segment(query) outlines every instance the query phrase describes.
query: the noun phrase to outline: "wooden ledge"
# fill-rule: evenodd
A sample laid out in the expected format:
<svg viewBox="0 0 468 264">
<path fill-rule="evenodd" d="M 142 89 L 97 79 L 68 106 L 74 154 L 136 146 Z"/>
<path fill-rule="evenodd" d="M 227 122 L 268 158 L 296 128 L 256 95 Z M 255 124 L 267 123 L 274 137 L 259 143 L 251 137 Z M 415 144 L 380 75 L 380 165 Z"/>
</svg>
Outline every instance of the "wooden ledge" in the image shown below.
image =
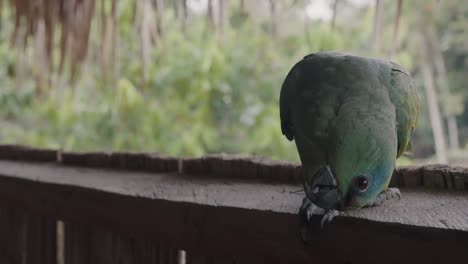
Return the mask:
<svg viewBox="0 0 468 264">
<path fill-rule="evenodd" d="M 38 163 L 2 160 L 0 164 L 0 204 L 4 207 L 21 207 L 37 213 L 70 222 L 141 238 L 149 238 L 166 245 L 205 255 L 239 258 L 242 262 L 263 263 L 309 263 L 325 261 L 329 263 L 411 263 L 423 261 L 430 263 L 460 263 L 466 259 L 466 249 L 468 245 L 468 192 L 451 189 L 432 190 L 417 188 L 402 188 L 402 200 L 390 202 L 378 207 L 362 209 L 343 213 L 323 229 L 318 228 L 319 217 L 314 218 L 309 233 L 312 242 L 305 247 L 297 237 L 298 221 L 296 213 L 303 196 L 300 185 L 292 183 L 274 183 L 209 176 L 201 174 L 197 176 L 167 172 L 154 173 L 65 166 L 55 163 Z"/>
<path fill-rule="evenodd" d="M 0 145 L 0 160 L 11 160 L 33 162 L 56 162 L 64 165 L 82 167 L 132 171 L 152 172 L 158 173 L 179 172 L 200 177 L 211 177 L 253 181 L 261 181 L 269 183 L 300 184 L 302 180 L 302 168 L 300 164 L 281 161 L 274 161 L 266 158 L 241 155 L 224 154 L 210 155 L 198 158 L 181 158 L 161 155 L 157 153 L 111 152 L 64 152 L 57 150 L 36 148 L 19 145 Z M 468 167 L 433 164 L 422 166 L 409 166 L 398 168 L 393 175 L 390 186 L 395 187 L 420 187 L 440 189 L 468 190 Z"/>
</svg>

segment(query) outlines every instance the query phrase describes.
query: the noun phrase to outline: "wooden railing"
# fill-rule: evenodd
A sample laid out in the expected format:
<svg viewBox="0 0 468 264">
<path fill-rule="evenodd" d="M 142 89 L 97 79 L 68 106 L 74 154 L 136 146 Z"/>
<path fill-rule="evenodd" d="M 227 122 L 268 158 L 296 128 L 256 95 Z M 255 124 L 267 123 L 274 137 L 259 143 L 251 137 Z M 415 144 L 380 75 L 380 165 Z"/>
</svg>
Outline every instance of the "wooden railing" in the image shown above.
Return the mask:
<svg viewBox="0 0 468 264">
<path fill-rule="evenodd" d="M 91 264 L 202 263 L 458 263 L 467 263 L 468 243 L 468 168 L 437 165 L 418 167 L 407 167 L 397 170 L 391 184 L 401 188 L 403 198 L 399 201 L 391 201 L 378 207 L 360 209 L 343 213 L 321 230 L 318 224 L 319 218 L 314 218 L 309 228 L 310 243 L 304 244 L 299 240 L 297 211 L 303 196 L 300 184 L 301 169 L 299 165 L 242 156 L 219 155 L 193 159 L 183 159 L 152 154 L 130 153 L 72 153 L 15 146 L 0 146 L 0 263 L 11 264 L 43 263 L 50 264 Z"/>
</svg>

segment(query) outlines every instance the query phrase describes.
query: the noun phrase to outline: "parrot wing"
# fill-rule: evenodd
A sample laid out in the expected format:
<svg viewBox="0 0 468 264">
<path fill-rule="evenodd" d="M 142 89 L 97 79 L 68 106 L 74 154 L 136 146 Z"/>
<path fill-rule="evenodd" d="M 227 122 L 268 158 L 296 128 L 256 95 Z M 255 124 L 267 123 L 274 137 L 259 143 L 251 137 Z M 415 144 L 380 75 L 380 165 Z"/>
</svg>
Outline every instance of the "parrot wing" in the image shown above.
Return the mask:
<svg viewBox="0 0 468 264">
<path fill-rule="evenodd" d="M 391 78 L 389 92 L 391 100 L 395 106 L 396 110 L 397 132 L 398 145 L 397 158 L 403 154 L 407 148 L 411 137 L 414 131 L 418 119 L 419 111 L 419 99 L 413 81 L 408 73 L 397 64 L 392 63 Z"/>
<path fill-rule="evenodd" d="M 294 78 L 291 70 L 283 83 L 281 90 L 280 97 L 280 114 L 281 126 L 282 134 L 290 141 L 294 140 L 294 135 L 292 123 L 291 119 L 289 101 L 290 95 L 289 95 L 291 87 L 291 82 L 295 81 L 290 79 Z"/>
<path fill-rule="evenodd" d="M 322 54 L 320 55 L 310 54 L 297 63 L 290 71 L 286 77 L 281 88 L 280 99 L 280 111 L 281 127 L 283 135 L 290 141 L 295 140 L 301 160 L 311 172 L 314 172 L 327 164 L 327 144 L 329 140 L 329 130 L 331 125 L 331 121 L 336 115 L 336 109 L 339 104 L 339 95 L 344 88 L 325 81 L 337 79 L 334 75 L 335 65 L 331 65 L 332 58 L 338 55 L 333 54 Z M 330 71 L 324 73 L 324 67 Z"/>
</svg>

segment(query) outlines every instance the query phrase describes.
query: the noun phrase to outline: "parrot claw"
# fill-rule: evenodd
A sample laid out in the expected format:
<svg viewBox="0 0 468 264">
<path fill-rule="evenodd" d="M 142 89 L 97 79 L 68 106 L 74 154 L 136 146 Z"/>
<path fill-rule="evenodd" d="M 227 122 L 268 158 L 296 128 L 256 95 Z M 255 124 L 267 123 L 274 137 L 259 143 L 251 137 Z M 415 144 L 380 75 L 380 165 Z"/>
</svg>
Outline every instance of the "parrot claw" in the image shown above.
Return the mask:
<svg viewBox="0 0 468 264">
<path fill-rule="evenodd" d="M 312 216 L 314 215 L 318 215 L 323 214 L 324 210 L 321 208 L 312 203 L 307 197 L 305 197 L 300 208 L 299 213 L 301 216 L 301 217 L 305 218 L 306 222 L 310 222 Z"/>
<path fill-rule="evenodd" d="M 323 216 L 320 223 L 321 223 L 321 228 L 323 228 L 323 224 L 331 222 L 334 218 L 334 217 L 339 215 L 339 211 L 335 210 L 326 210 L 326 212 Z"/>
<path fill-rule="evenodd" d="M 379 194 L 375 199 L 375 200 L 367 205 L 368 207 L 381 205 L 383 203 L 388 200 L 398 198 L 398 200 L 401 200 L 401 194 L 399 189 L 397 188 L 387 188 L 387 189 Z"/>
<path fill-rule="evenodd" d="M 318 215 L 323 214 L 323 209 L 322 209 L 314 204 L 306 197 L 305 197 L 299 210 L 299 218 L 300 222 L 299 227 L 299 233 L 301 240 L 305 243 L 309 242 L 308 237 L 308 227 L 311 219 L 313 215 Z"/>
<path fill-rule="evenodd" d="M 303 242 L 306 243 L 308 242 L 307 236 L 309 223 L 310 223 L 312 216 L 317 215 L 323 215 L 320 222 L 320 227 L 323 228 L 324 224 L 332 221 L 335 216 L 339 215 L 339 211 L 335 210 L 325 210 L 319 207 L 313 203 L 306 197 L 305 197 L 301 206 L 299 210 L 300 222 L 301 220 L 300 227 L 300 235 Z"/>
</svg>

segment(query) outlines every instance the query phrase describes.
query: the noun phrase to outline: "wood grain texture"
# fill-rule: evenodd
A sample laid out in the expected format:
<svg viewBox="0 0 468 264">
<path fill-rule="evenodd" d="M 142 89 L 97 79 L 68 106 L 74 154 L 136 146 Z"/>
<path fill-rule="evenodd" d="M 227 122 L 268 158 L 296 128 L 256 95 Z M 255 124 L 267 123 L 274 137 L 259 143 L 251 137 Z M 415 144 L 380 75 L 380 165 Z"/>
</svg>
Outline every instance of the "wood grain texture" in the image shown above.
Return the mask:
<svg viewBox="0 0 468 264">
<path fill-rule="evenodd" d="M 66 237 L 65 242 L 65 263 L 70 264 L 82 264 L 86 263 L 101 264 L 112 264 L 116 263 L 123 264 L 178 264 L 178 251 L 173 249 L 160 246 L 153 241 L 146 239 L 137 239 L 126 236 L 122 236 L 111 232 L 98 229 L 90 225 L 82 225 L 70 223 L 65 223 L 65 230 Z"/>
<path fill-rule="evenodd" d="M 20 209 L 0 209 L 0 263 L 5 264 L 37 264 L 48 263 L 52 264 L 56 263 L 56 236 L 55 221 L 44 217 L 35 215 Z"/>
<path fill-rule="evenodd" d="M 0 212 L 0 262 L 7 264 L 22 263 L 23 259 L 23 249 L 25 248 L 24 233 L 24 220 L 23 215 L 16 210 L 12 209 L 1 209 Z"/>
<path fill-rule="evenodd" d="M 194 175 L 198 177 L 221 178 L 272 183 L 302 184 L 302 168 L 300 164 L 281 161 L 276 161 L 265 158 L 252 156 L 231 154 L 221 154 L 209 155 L 198 158 L 185 158 L 166 156 L 155 153 L 113 152 L 65 152 L 49 149 L 42 149 L 18 145 L 0 145 L 0 160 L 9 160 L 43 162 L 55 162 L 63 165 L 131 171 L 162 172 L 182 172 L 186 175 Z M 436 164 L 421 166 L 405 166 L 396 169 L 390 183 L 390 187 L 417 187 L 421 186 L 432 189 L 445 189 L 468 190 L 468 167 L 451 166 Z"/>
<path fill-rule="evenodd" d="M 0 159 L 7 160 L 19 160 L 35 162 L 52 162 L 57 160 L 58 152 L 57 150 L 49 149 L 35 148 L 26 146 L 18 145 L 0 145 Z"/>
<path fill-rule="evenodd" d="M 82 153 L 72 152 L 62 152 L 60 155 L 60 162 L 65 165 L 88 167 L 92 167 L 109 168 L 125 170 L 160 172 L 174 172 L 178 171 L 178 158 L 158 155 L 157 153 L 131 153 L 127 152 L 117 153 L 95 152 Z"/>
<path fill-rule="evenodd" d="M 304 246 L 297 237 L 298 221 L 296 214 L 302 198 L 301 185 L 259 182 L 218 177 L 198 176 L 173 173 L 150 173 L 70 167 L 53 164 L 35 164 L 24 162 L 0 161 L 0 205 L 6 207 L 19 207 L 54 218 L 62 219 L 77 226 L 84 225 L 93 226 L 96 230 L 143 240 L 149 239 L 167 247 L 184 249 L 192 256 L 209 256 L 220 259 L 234 257 L 241 263 L 311 263 L 316 262 L 339 263 L 411 263 L 423 261 L 427 263 L 458 263 L 466 258 L 465 250 L 468 244 L 468 196 L 466 192 L 446 189 L 428 191 L 424 189 L 402 189 L 402 200 L 390 202 L 378 207 L 362 209 L 343 213 L 323 229 L 318 228 L 318 216 L 313 219 L 309 232 L 311 242 Z"/>
<path fill-rule="evenodd" d="M 217 155 L 210 155 L 200 158 L 187 158 L 182 160 L 183 167 L 182 171 L 186 174 L 213 177 L 231 178 L 249 180 L 261 180 L 270 182 L 277 181 L 275 182 L 298 183 L 301 181 L 301 176 L 302 170 L 300 165 L 281 161 L 275 161 L 265 158 L 242 155 L 233 155 L 219 154 Z"/>
</svg>

